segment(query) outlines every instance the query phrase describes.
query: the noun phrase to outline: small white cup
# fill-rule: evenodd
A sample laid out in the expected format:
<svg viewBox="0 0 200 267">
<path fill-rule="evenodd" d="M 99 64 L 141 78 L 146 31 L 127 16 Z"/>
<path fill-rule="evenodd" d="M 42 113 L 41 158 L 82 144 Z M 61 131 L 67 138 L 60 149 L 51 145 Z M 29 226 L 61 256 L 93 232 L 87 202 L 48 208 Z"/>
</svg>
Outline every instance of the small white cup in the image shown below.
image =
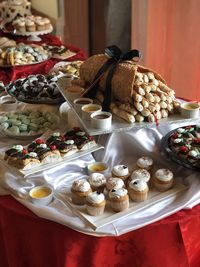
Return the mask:
<svg viewBox="0 0 200 267">
<path fill-rule="evenodd" d="M 90 115 L 91 119 L 91 124 L 93 128 L 102 129 L 109 129 L 111 127 L 112 123 L 112 114 L 108 112 L 100 111 L 96 111 L 98 112 L 95 112 Z"/>
<path fill-rule="evenodd" d="M 92 163 L 87 166 L 87 170 L 89 175 L 96 172 L 96 173 L 100 173 L 105 174 L 108 172 L 109 168 L 109 167 L 106 163 L 100 162 L 96 162 Z"/>
<path fill-rule="evenodd" d="M 29 191 L 29 195 L 30 199 L 33 204 L 42 205 L 47 205 L 52 201 L 53 195 L 53 190 L 52 188 L 48 186 L 43 185 L 41 186 L 37 186 L 33 188 Z"/>
<path fill-rule="evenodd" d="M 102 110 L 102 106 L 97 104 L 88 104 L 83 106 L 82 105 L 81 111 L 82 109 L 82 116 L 84 120 L 88 120 L 92 119 L 90 117 L 91 114 L 95 112 L 100 111 Z"/>
<path fill-rule="evenodd" d="M 66 87 L 65 90 L 65 94 L 68 100 L 72 102 L 76 99 L 80 97 L 80 96 L 84 91 L 85 89 L 81 87 L 76 86 L 72 86 L 70 87 Z"/>
<path fill-rule="evenodd" d="M 90 98 L 78 98 L 74 100 L 73 103 L 75 110 L 80 114 L 82 113 L 82 109 L 81 108 L 85 105 L 94 103 L 92 102 L 94 101 Z"/>
<path fill-rule="evenodd" d="M 17 103 L 16 99 L 10 96 L 6 95 L 7 96 L 3 96 L 0 98 L 1 108 L 5 111 L 7 111 L 16 110 L 17 108 L 18 103 Z"/>
<path fill-rule="evenodd" d="M 200 108 L 198 103 L 186 102 L 188 103 L 182 103 L 180 106 L 180 108 L 181 116 L 185 118 L 198 118 L 199 116 L 199 108 Z"/>
</svg>

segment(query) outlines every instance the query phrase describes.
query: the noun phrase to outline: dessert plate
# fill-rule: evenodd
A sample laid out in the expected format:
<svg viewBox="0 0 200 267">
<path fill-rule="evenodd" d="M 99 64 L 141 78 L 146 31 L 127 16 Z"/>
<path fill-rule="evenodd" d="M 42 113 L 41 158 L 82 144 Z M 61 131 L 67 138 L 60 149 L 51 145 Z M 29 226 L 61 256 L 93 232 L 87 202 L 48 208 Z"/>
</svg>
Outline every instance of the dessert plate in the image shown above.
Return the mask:
<svg viewBox="0 0 200 267">
<path fill-rule="evenodd" d="M 81 157 L 92 153 L 96 151 L 104 148 L 104 147 L 98 144 L 94 144 L 86 150 L 80 150 L 71 155 L 67 156 L 59 161 L 52 163 L 50 163 L 42 164 L 36 167 L 32 168 L 28 170 L 20 170 L 8 164 L 4 159 L 4 153 L 0 153 L 0 161 L 11 173 L 25 177 L 29 176 L 29 175 L 44 171 L 49 170 L 53 168 L 55 168 L 69 161 L 72 161 Z"/>
<path fill-rule="evenodd" d="M 5 112 L 0 113 L 0 134 L 9 137 L 16 139 L 20 139 L 24 140 L 28 139 L 32 139 L 36 138 L 40 136 L 45 132 L 47 131 L 56 129 L 60 121 L 60 120 L 59 116 L 55 115 L 54 113 L 48 112 L 42 112 L 31 109 L 21 111 Z M 37 115 L 40 117 L 35 117 L 35 120 L 33 117 L 34 123 L 31 123 L 31 114 L 37 116 Z M 43 127 L 45 123 L 46 123 L 46 127 Z"/>
<path fill-rule="evenodd" d="M 82 220 L 89 226 L 94 230 L 99 230 L 97 229 L 106 225 L 113 223 L 118 220 L 122 220 L 131 214 L 143 209 L 147 209 L 148 207 L 153 205 L 165 199 L 173 199 L 174 195 L 175 196 L 188 188 L 182 184 L 176 182 L 173 187 L 173 188 L 165 192 L 159 192 L 152 188 L 150 189 L 147 201 L 137 203 L 130 200 L 129 208 L 123 211 L 117 213 L 112 211 L 109 207 L 109 205 L 106 205 L 105 210 L 103 214 L 99 216 L 92 216 L 87 213 L 85 205 L 84 206 L 80 206 L 73 204 L 71 200 L 71 196 L 70 191 L 71 185 L 70 183 L 67 187 L 63 187 L 54 191 L 54 196 L 58 199 L 65 205 L 70 208 L 72 212 Z"/>
<path fill-rule="evenodd" d="M 184 158 L 184 155 L 181 157 L 173 151 L 172 150 L 170 146 L 170 139 L 173 134 L 177 133 L 177 129 L 181 128 L 185 128 L 184 127 L 180 127 L 171 131 L 164 136 L 161 141 L 161 149 L 167 156 L 169 158 L 180 165 L 184 167 L 198 171 L 200 171 L 200 156 L 199 158 L 199 162 L 193 163 L 189 161 L 188 160 L 186 156 Z M 184 141 L 183 145 L 184 147 L 186 143 Z M 197 126 L 195 125 L 194 125 L 190 124 L 195 127 Z M 188 127 L 187 125 L 186 127 Z"/>
<path fill-rule="evenodd" d="M 30 76 L 28 78 L 20 79 L 12 83 L 5 88 L 6 92 L 11 96 L 17 99 L 18 101 L 33 104 L 46 104 L 55 105 L 63 103 L 65 101 L 61 94 L 57 94 L 57 97 L 50 97 L 50 95 L 46 94 L 45 87 L 43 90 L 45 94 L 44 93 L 42 97 L 41 94 L 43 92 L 41 92 L 36 95 L 27 94 L 25 91 L 26 89 L 21 86 L 19 91 L 19 88 L 16 88 L 16 82 L 20 80 L 23 84 L 25 80 L 26 81 L 28 82 L 28 80 L 27 80 Z M 46 80 L 45 85 L 45 86 L 49 84 L 48 83 Z M 57 87 L 57 84 L 55 83 L 56 88 L 58 91 Z M 33 75 L 33 77 L 37 77 L 37 75 Z M 34 91 L 32 89 L 30 93 Z"/>
</svg>

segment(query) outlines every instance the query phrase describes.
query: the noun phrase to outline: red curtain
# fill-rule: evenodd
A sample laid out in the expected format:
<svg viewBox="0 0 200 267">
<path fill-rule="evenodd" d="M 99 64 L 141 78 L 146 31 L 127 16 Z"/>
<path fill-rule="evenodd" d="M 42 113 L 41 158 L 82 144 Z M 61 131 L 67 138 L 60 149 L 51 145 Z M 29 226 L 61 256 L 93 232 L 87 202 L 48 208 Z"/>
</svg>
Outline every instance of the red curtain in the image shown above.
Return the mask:
<svg viewBox="0 0 200 267">
<path fill-rule="evenodd" d="M 199 12 L 200 8 L 200 0 L 194 0 L 132 0 L 132 48 L 139 48 L 144 56 L 141 63 L 153 69 L 162 75 L 170 86 L 175 90 L 177 96 L 189 99 L 200 101 L 200 36 L 199 32 L 200 20 Z"/>
</svg>

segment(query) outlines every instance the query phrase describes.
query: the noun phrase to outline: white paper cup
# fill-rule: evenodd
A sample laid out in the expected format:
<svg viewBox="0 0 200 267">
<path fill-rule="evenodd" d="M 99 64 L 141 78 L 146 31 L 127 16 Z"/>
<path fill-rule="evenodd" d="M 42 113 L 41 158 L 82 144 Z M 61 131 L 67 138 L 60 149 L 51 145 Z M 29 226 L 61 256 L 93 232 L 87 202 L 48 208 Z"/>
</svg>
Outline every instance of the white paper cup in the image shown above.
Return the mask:
<svg viewBox="0 0 200 267">
<path fill-rule="evenodd" d="M 108 112 L 100 111 L 96 111 L 98 112 L 95 112 L 90 115 L 91 119 L 91 124 L 93 128 L 102 129 L 109 129 L 111 127 L 112 121 L 112 114 Z"/>
<path fill-rule="evenodd" d="M 84 120 L 88 120 L 92 119 L 90 117 L 91 114 L 95 112 L 100 111 L 102 110 L 102 106 L 97 104 L 88 104 L 83 106 L 82 105 L 81 111 L 82 109 L 82 116 Z"/>
<path fill-rule="evenodd" d="M 180 106 L 180 108 L 181 116 L 185 118 L 198 118 L 199 116 L 199 104 L 197 103 L 188 102 L 186 103 L 182 103 Z"/>
<path fill-rule="evenodd" d="M 18 109 L 17 108 L 17 106 L 18 104 L 16 99 L 12 97 L 7 95 L 8 96 L 3 96 L 0 98 L 1 108 L 5 111 L 9 111 Z"/>
<path fill-rule="evenodd" d="M 43 185 L 41 186 L 37 186 L 33 188 L 29 191 L 29 196 L 32 203 L 38 205 L 47 205 L 52 201 L 53 195 L 53 190 L 52 188 L 48 186 Z"/>
<path fill-rule="evenodd" d="M 82 107 L 85 105 L 94 103 L 92 102 L 94 101 L 90 98 L 78 98 L 73 101 L 74 108 L 80 115 L 82 112 Z"/>
<path fill-rule="evenodd" d="M 80 97 L 80 96 L 84 91 L 85 89 L 81 87 L 75 86 L 77 87 L 73 86 L 75 87 L 66 87 L 65 90 L 65 94 L 68 100 L 72 102 L 76 99 Z"/>
</svg>

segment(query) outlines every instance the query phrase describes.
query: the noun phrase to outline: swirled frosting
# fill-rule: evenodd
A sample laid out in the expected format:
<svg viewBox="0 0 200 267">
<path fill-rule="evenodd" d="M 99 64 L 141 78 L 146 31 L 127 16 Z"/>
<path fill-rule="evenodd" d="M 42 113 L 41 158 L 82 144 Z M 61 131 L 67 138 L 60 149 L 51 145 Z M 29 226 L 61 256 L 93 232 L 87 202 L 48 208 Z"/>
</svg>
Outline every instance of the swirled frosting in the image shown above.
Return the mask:
<svg viewBox="0 0 200 267">
<path fill-rule="evenodd" d="M 74 181 L 72 185 L 72 189 L 75 191 L 82 192 L 87 192 L 90 188 L 90 184 L 85 180 L 82 179 Z"/>
<path fill-rule="evenodd" d="M 146 182 L 148 182 L 150 179 L 150 173 L 145 169 L 138 169 L 134 171 L 133 172 L 131 175 L 131 180 L 140 179 Z"/>
<path fill-rule="evenodd" d="M 109 198 L 112 198 L 110 199 L 115 198 L 120 198 L 126 196 L 128 192 L 125 188 L 119 188 L 117 189 L 112 189 L 109 193 Z"/>
<path fill-rule="evenodd" d="M 89 176 L 88 180 L 90 184 L 96 187 L 98 187 L 106 184 L 106 179 L 104 175 L 100 173 L 93 173 Z"/>
<path fill-rule="evenodd" d="M 112 171 L 114 175 L 119 176 L 125 176 L 129 174 L 129 170 L 127 166 L 123 165 L 118 165 L 114 166 Z"/>
<path fill-rule="evenodd" d="M 122 179 L 118 178 L 111 177 L 107 180 L 106 185 L 107 189 L 109 190 L 122 188 L 124 185 L 124 183 Z"/>
<path fill-rule="evenodd" d="M 150 157 L 144 156 L 142 157 L 137 160 L 137 165 L 141 168 L 147 168 L 153 165 L 153 161 Z"/>
<path fill-rule="evenodd" d="M 132 180 L 129 184 L 129 186 L 132 190 L 133 189 L 136 191 L 142 191 L 148 188 L 148 187 L 147 183 L 143 180 L 139 179 L 134 179 L 136 180 Z"/>
<path fill-rule="evenodd" d="M 86 202 L 87 200 L 88 202 L 93 204 L 97 203 L 98 204 L 104 201 L 105 199 L 105 197 L 103 193 L 95 192 L 90 193 L 86 198 Z"/>
<path fill-rule="evenodd" d="M 158 169 L 155 173 L 155 177 L 158 179 L 162 181 L 171 181 L 169 180 L 173 179 L 173 173 L 168 169 Z"/>
</svg>

